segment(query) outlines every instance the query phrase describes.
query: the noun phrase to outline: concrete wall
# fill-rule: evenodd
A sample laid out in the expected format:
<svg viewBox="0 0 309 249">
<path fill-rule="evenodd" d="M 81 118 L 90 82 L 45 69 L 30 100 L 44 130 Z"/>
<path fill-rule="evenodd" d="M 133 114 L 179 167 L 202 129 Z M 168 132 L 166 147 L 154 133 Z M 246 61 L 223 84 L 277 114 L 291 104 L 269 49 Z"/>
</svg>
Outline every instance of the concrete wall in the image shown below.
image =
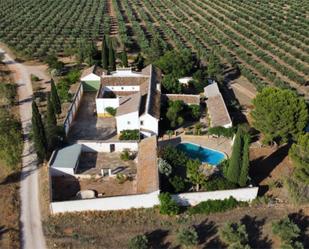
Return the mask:
<svg viewBox="0 0 309 249">
<path fill-rule="evenodd" d="M 139 114 L 137 110 L 136 112 L 134 112 L 119 116 L 116 117 L 117 133 L 119 134 L 124 130 L 130 130 L 139 129 L 140 127 L 140 125 Z"/>
<path fill-rule="evenodd" d="M 74 96 L 72 103 L 68 111 L 64 122 L 64 126 L 65 134 L 68 135 L 70 127 L 73 121 L 78 109 L 80 103 L 83 95 L 84 90 L 83 85 L 81 82 L 80 85 L 75 95 Z"/>
<path fill-rule="evenodd" d="M 54 214 L 66 212 L 94 211 L 124 210 L 134 208 L 150 208 L 154 206 L 159 204 L 159 198 L 158 200 L 159 190 L 151 193 L 147 194 L 120 196 L 101 198 L 90 199 L 84 200 L 80 200 L 57 202 L 51 202 L 50 205 L 51 213 Z"/>
<path fill-rule="evenodd" d="M 49 167 L 49 174 L 52 176 L 61 176 L 70 175 L 74 176 L 74 169 L 72 168 L 59 168 Z"/>
<path fill-rule="evenodd" d="M 191 205 L 193 206 L 198 204 L 203 201 L 212 200 L 222 200 L 231 197 L 231 196 L 235 198 L 236 200 L 241 201 L 251 201 L 257 197 L 258 191 L 258 187 L 247 187 L 249 188 L 245 188 L 226 190 L 213 191 L 205 192 L 201 192 L 183 193 L 175 195 L 172 195 L 172 197 L 175 201 L 181 205 L 186 206 Z"/>
<path fill-rule="evenodd" d="M 136 142 L 118 142 L 120 141 L 112 142 L 90 141 L 89 141 L 80 140 L 76 142 L 79 144 L 82 144 L 82 151 L 85 152 L 110 152 L 110 145 L 113 144 L 115 145 L 115 151 L 117 152 L 121 152 L 126 149 L 128 149 L 132 151 L 138 151 L 138 143 Z"/>
<path fill-rule="evenodd" d="M 119 106 L 119 99 L 118 97 L 116 98 L 97 98 L 96 101 L 96 107 L 97 115 L 99 116 L 103 114 L 106 114 L 105 108 L 109 107 L 118 108 Z"/>
<path fill-rule="evenodd" d="M 124 91 L 122 92 L 130 91 L 128 92 L 135 91 L 140 91 L 140 86 L 138 85 L 133 85 L 129 86 L 106 86 L 104 87 L 106 90 L 118 92 Z"/>
</svg>

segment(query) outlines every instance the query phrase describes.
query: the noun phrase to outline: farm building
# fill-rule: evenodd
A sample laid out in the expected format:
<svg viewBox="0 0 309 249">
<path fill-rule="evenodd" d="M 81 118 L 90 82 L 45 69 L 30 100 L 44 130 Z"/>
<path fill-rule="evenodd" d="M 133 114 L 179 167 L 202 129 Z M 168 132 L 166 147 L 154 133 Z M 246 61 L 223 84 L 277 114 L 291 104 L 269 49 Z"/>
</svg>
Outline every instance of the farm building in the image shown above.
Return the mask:
<svg viewBox="0 0 309 249">
<path fill-rule="evenodd" d="M 221 93 L 216 82 L 211 83 L 211 84 L 204 88 L 204 92 L 207 99 L 206 100 L 207 107 L 208 109 L 208 113 L 210 117 L 210 121 L 211 127 L 215 127 L 219 126 L 227 128 L 232 127 L 232 122 L 228 111 Z"/>
<path fill-rule="evenodd" d="M 69 146 L 59 150 L 56 150 L 53 154 L 51 158 L 49 163 L 51 176 L 72 175 L 74 175 L 77 169 L 79 163 L 80 157 L 82 150 L 82 145 L 78 144 L 74 144 L 74 145 Z"/>
</svg>

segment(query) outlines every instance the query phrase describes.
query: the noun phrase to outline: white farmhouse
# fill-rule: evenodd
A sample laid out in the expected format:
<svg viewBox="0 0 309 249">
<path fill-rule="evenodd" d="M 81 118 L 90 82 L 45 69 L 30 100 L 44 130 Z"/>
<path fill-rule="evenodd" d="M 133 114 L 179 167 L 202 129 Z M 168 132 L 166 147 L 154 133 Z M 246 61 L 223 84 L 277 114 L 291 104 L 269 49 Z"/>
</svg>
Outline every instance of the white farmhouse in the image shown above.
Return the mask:
<svg viewBox="0 0 309 249">
<path fill-rule="evenodd" d="M 98 78 L 100 82 L 96 99 L 96 111 L 98 117 L 105 117 L 110 116 L 107 108 L 112 108 L 116 109 L 116 119 L 117 133 L 119 134 L 124 130 L 139 130 L 144 136 L 148 137 L 154 135 L 158 135 L 159 130 L 158 126 L 160 115 L 160 99 L 161 95 L 160 88 L 161 75 L 159 70 L 150 64 L 140 72 L 135 72 L 128 68 L 116 69 L 118 70 L 106 75 L 102 69 L 99 77 L 100 70 L 94 67 L 87 70 L 83 75 L 82 81 L 90 88 L 97 89 Z"/>
</svg>

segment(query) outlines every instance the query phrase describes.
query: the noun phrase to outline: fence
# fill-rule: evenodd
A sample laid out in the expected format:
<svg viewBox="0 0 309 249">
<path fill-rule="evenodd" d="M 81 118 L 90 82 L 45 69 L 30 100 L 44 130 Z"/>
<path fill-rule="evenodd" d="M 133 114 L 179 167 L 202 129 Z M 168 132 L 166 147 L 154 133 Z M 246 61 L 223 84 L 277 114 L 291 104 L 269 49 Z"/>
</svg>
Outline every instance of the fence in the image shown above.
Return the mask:
<svg viewBox="0 0 309 249">
<path fill-rule="evenodd" d="M 74 96 L 72 103 L 70 106 L 68 111 L 64 122 L 64 126 L 65 134 L 68 135 L 70 127 L 73 121 L 77 111 L 82 98 L 83 92 L 84 92 L 83 88 L 83 84 L 81 82 L 76 93 Z"/>
<path fill-rule="evenodd" d="M 77 143 L 82 145 L 82 151 L 85 152 L 113 152 L 111 151 L 121 152 L 126 149 L 128 149 L 132 151 L 138 151 L 138 144 L 135 140 L 135 142 L 129 141 L 94 141 L 78 140 Z"/>
<path fill-rule="evenodd" d="M 258 191 L 258 187 L 247 187 L 249 188 L 245 188 L 226 190 L 203 192 L 182 193 L 180 194 L 172 195 L 172 198 L 180 205 L 187 206 L 191 205 L 193 206 L 198 204 L 203 201 L 212 200 L 222 200 L 228 198 L 232 196 L 234 198 L 239 201 L 251 201 L 257 197 Z"/>
<path fill-rule="evenodd" d="M 82 200 L 78 200 L 58 202 L 51 202 L 50 205 L 51 213 L 54 214 L 66 212 L 70 212 L 93 211 L 101 211 L 120 210 L 124 210 L 134 208 L 150 208 L 154 206 L 159 204 L 159 198 L 158 200 L 159 191 L 157 191 L 147 194 L 132 195 L 124 196 L 120 196 L 100 198 Z"/>
</svg>

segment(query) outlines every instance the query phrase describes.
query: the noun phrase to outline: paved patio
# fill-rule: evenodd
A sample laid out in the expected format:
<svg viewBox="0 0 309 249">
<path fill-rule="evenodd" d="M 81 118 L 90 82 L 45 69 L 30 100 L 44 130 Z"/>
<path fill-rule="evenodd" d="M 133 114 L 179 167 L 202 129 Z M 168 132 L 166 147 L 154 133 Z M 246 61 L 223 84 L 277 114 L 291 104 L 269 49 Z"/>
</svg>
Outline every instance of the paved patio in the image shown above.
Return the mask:
<svg viewBox="0 0 309 249">
<path fill-rule="evenodd" d="M 125 161 L 121 159 L 121 153 L 116 152 L 110 153 L 88 153 L 83 152 L 81 155 L 80 160 L 76 174 L 93 175 L 97 175 L 101 174 L 101 170 L 104 169 L 107 173 L 108 169 L 112 169 L 112 174 L 123 173 L 123 174 L 136 175 L 136 164 L 134 160 Z"/>
<path fill-rule="evenodd" d="M 117 139 L 116 129 L 115 118 L 98 118 L 95 112 L 96 108 L 95 102 L 96 96 L 96 92 L 84 92 L 76 117 L 72 124 L 68 137 L 69 142 L 73 143 L 79 140 L 102 140 Z"/>
<path fill-rule="evenodd" d="M 220 151 L 224 153 L 230 157 L 232 152 L 232 140 L 230 139 L 219 137 L 221 138 L 215 138 L 215 137 L 204 135 L 206 136 L 181 135 L 179 136 L 172 136 L 170 140 L 168 136 L 165 136 L 159 140 L 159 146 L 161 147 L 165 146 L 169 144 L 175 146 L 182 142 L 189 142 L 212 149 Z"/>
</svg>

